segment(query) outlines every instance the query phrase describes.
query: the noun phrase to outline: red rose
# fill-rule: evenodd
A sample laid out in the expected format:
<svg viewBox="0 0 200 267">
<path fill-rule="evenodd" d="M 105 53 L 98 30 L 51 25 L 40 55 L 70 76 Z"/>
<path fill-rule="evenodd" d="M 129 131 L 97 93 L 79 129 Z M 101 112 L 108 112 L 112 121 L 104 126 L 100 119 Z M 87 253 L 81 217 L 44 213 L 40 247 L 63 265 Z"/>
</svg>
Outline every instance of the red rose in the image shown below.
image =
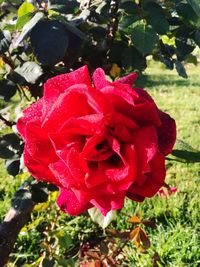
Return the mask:
<svg viewBox="0 0 200 267">
<path fill-rule="evenodd" d="M 37 179 L 55 184 L 60 188 L 60 194 L 57 200 L 58 206 L 64 211 L 72 215 L 77 215 L 94 206 L 96 206 L 105 216 L 108 211 L 122 208 L 126 196 L 137 201 L 141 201 L 146 197 L 152 197 L 163 186 L 165 177 L 165 156 L 172 151 L 176 136 L 176 129 L 174 120 L 167 114 L 159 110 L 153 100 L 145 90 L 138 88 L 130 88 L 138 75 L 134 73 L 114 82 L 107 81 L 103 70 L 99 68 L 94 73 L 92 83 L 86 66 L 68 74 L 60 75 L 50 79 L 45 84 L 43 97 L 24 111 L 24 116 L 18 120 L 17 127 L 25 142 L 24 155 L 24 162 L 31 174 Z"/>
</svg>

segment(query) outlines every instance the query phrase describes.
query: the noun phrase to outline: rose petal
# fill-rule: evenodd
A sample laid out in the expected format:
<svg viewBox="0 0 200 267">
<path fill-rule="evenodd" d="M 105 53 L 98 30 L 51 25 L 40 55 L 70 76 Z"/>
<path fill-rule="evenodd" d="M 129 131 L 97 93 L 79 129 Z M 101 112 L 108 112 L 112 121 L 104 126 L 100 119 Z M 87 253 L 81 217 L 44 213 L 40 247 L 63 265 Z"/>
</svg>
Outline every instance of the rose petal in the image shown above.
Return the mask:
<svg viewBox="0 0 200 267">
<path fill-rule="evenodd" d="M 131 86 L 133 85 L 135 81 L 138 77 L 139 76 L 138 73 L 134 72 L 136 73 L 132 73 L 117 80 L 117 82 L 124 84 L 129 84 Z"/>
<path fill-rule="evenodd" d="M 106 78 L 104 70 L 100 68 L 98 68 L 94 71 L 93 76 L 92 78 L 96 89 L 100 90 L 101 89 L 108 85 L 110 85 L 110 82 L 106 80 Z"/>
<path fill-rule="evenodd" d="M 37 123 L 41 121 L 42 115 L 43 98 L 41 98 L 41 99 L 34 103 L 29 107 L 24 110 L 23 113 L 23 117 L 19 118 L 16 124 L 17 129 L 18 131 L 22 136 L 25 140 L 25 134 L 26 124 L 32 121 L 38 122 Z"/>
<path fill-rule="evenodd" d="M 25 146 L 23 154 L 24 162 L 25 165 L 29 171 L 32 175 L 32 176 L 41 181 L 49 182 L 59 186 L 61 185 L 59 181 L 58 181 L 52 173 L 47 165 L 40 161 L 35 160 L 28 152 L 26 149 L 26 146 Z"/>
<path fill-rule="evenodd" d="M 89 105 L 87 100 L 87 96 L 85 95 L 84 91 L 87 91 L 87 86 L 83 85 L 78 85 L 74 90 L 70 90 L 67 92 L 60 94 L 59 96 L 53 104 L 51 108 L 46 115 L 42 125 L 43 128 L 52 130 L 50 132 L 54 131 L 62 126 L 68 118 L 75 117 L 77 117 L 85 115 L 92 113 L 92 110 Z"/>
<path fill-rule="evenodd" d="M 157 138 L 157 134 L 155 128 L 152 126 L 147 126 L 149 127 L 144 127 L 139 130 L 135 133 L 134 139 L 134 143 L 137 156 L 138 160 L 137 159 L 138 173 L 144 173 L 152 171 L 149 164 L 157 152 L 158 142 Z M 142 184 L 144 181 L 144 179 L 141 179 L 142 175 L 139 175 L 141 180 L 138 181 L 139 184 Z"/>
<path fill-rule="evenodd" d="M 57 204 L 61 210 L 69 214 L 74 216 L 79 214 L 82 213 L 88 209 L 92 207 L 92 204 L 88 203 L 84 205 L 81 204 L 83 203 L 80 203 L 75 195 L 72 191 L 61 188 L 60 190 L 60 194 L 57 199 Z"/>
<path fill-rule="evenodd" d="M 54 149 L 50 140 L 46 132 L 42 131 L 44 130 L 38 125 L 34 122 L 28 122 L 25 129 L 26 144 L 26 149 L 33 158 L 42 162 L 47 165 L 53 161 L 53 162 L 58 158 L 55 153 Z"/>
<path fill-rule="evenodd" d="M 77 178 L 79 178 L 80 177 L 73 176 L 69 170 L 68 166 L 61 160 L 58 161 L 50 164 L 49 167 L 51 171 L 62 186 L 63 187 L 67 189 L 71 189 L 71 187 L 84 188 L 84 184 L 82 180 Z"/>
<path fill-rule="evenodd" d="M 160 127 L 161 123 L 157 108 L 153 102 L 149 102 L 145 101 L 146 102 L 136 104 L 132 113 L 133 118 L 136 123 L 141 126 L 144 126 L 152 124 L 158 127 L 159 125 Z"/>
<path fill-rule="evenodd" d="M 145 174 L 146 176 L 146 180 L 142 183 L 144 184 L 138 184 L 138 182 L 134 183 L 129 189 L 127 196 L 131 199 L 131 196 L 136 195 L 144 197 L 150 197 L 154 196 L 157 192 L 164 184 L 164 179 L 166 174 L 165 167 L 165 158 L 161 153 L 157 152 L 157 153 L 150 162 L 151 172 Z"/>
<path fill-rule="evenodd" d="M 125 194 L 123 191 L 121 194 L 112 195 L 110 196 L 104 195 L 98 198 L 93 199 L 89 202 L 99 209 L 104 216 L 111 210 L 117 210 L 122 208 L 124 204 Z"/>
<path fill-rule="evenodd" d="M 164 154 L 165 155 L 167 155 L 172 152 L 172 150 L 176 140 L 176 124 L 174 119 L 173 119 L 167 114 L 161 111 L 159 111 L 159 113 L 161 120 L 162 123 L 160 127 L 159 126 L 157 130 L 158 134 L 158 144 L 160 152 Z"/>
<path fill-rule="evenodd" d="M 149 102 L 153 102 L 155 105 L 155 103 L 153 99 L 148 93 L 145 89 L 141 88 L 135 88 L 133 89 L 137 92 L 140 97 L 145 99 Z"/>
<path fill-rule="evenodd" d="M 47 81 L 44 85 L 44 98 L 49 100 L 49 98 L 52 102 L 53 104 L 53 99 L 56 98 L 68 88 L 73 85 L 82 84 L 84 84 L 88 86 L 91 86 L 91 82 L 90 75 L 88 69 L 88 67 L 86 65 L 70 73 L 64 74 L 59 75 L 49 79 Z"/>
</svg>

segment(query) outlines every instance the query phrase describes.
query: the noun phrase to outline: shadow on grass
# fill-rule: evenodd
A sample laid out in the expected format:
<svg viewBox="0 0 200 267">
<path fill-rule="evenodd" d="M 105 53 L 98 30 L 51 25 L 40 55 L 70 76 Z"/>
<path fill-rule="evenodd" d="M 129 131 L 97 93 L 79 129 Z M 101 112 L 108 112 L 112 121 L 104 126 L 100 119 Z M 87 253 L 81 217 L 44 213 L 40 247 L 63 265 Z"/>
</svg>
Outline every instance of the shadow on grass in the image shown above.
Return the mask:
<svg viewBox="0 0 200 267">
<path fill-rule="evenodd" d="M 169 87 L 171 85 L 176 85 L 176 87 L 186 87 L 192 84 L 192 86 L 200 86 L 200 82 L 195 82 L 190 79 L 176 78 L 174 76 L 170 75 L 142 75 L 137 79 L 136 84 L 136 86 L 143 87 L 147 87 L 149 88 L 159 86 L 165 86 Z"/>
<path fill-rule="evenodd" d="M 191 151 L 188 151 L 176 149 L 172 151 L 172 155 L 179 159 L 180 159 L 187 163 L 191 163 L 200 162 L 200 153 L 199 151 L 195 152 Z"/>
</svg>

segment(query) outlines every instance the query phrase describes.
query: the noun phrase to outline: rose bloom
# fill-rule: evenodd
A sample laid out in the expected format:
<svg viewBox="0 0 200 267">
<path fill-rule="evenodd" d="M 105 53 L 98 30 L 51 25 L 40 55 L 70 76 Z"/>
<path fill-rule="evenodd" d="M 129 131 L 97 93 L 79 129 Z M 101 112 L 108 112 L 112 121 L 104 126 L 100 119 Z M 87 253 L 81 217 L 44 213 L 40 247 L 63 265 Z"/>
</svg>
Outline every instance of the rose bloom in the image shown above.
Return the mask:
<svg viewBox="0 0 200 267">
<path fill-rule="evenodd" d="M 72 215 L 77 215 L 95 206 L 105 215 L 111 210 L 122 209 L 126 196 L 135 201 L 143 201 L 145 197 L 153 197 L 163 185 L 166 173 L 165 168 L 165 156 L 171 152 L 176 138 L 176 130 L 175 121 L 167 114 L 159 110 L 153 100 L 146 91 L 140 88 L 131 88 L 137 76 L 135 72 L 114 82 L 110 82 L 106 80 L 104 71 L 100 68 L 96 69 L 93 75 L 93 82 L 91 81 L 87 65 L 75 71 L 51 78 L 44 84 L 44 96 L 24 111 L 23 117 L 18 120 L 17 127 L 25 142 L 24 153 L 24 162 L 30 173 L 38 180 L 52 183 L 58 186 L 60 191 L 57 202 L 60 209 Z"/>
</svg>

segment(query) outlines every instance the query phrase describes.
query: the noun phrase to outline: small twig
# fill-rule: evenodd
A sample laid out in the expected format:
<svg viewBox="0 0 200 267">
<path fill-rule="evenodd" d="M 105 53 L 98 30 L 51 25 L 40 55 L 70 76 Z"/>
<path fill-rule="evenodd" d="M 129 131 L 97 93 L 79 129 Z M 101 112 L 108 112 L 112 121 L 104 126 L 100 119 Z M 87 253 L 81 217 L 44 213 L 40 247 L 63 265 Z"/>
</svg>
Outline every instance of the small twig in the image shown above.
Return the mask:
<svg viewBox="0 0 200 267">
<path fill-rule="evenodd" d="M 17 88 L 19 92 L 19 93 L 23 95 L 27 101 L 30 101 L 29 97 L 27 96 L 25 92 L 23 87 L 22 87 L 18 84 L 17 83 Z"/>
<path fill-rule="evenodd" d="M 1 56 L 3 61 L 4 61 L 5 64 L 9 65 L 12 70 L 15 68 L 14 64 L 11 58 L 10 58 L 5 55 L 3 55 Z"/>
<path fill-rule="evenodd" d="M 15 123 L 11 121 L 9 121 L 6 119 L 0 114 L 0 120 L 4 122 L 6 126 L 10 127 L 11 129 L 12 127 Z"/>
<path fill-rule="evenodd" d="M 16 9 L 17 9 L 19 8 L 15 5 L 9 0 L 7 0 L 8 4 L 12 7 Z"/>
<path fill-rule="evenodd" d="M 115 38 L 116 33 L 118 26 L 119 18 L 118 20 L 118 15 L 117 13 L 119 8 L 120 0 L 111 0 L 110 3 L 109 17 L 111 18 L 109 25 L 108 23 L 107 34 L 107 52 L 112 46 L 113 42 Z"/>
</svg>

